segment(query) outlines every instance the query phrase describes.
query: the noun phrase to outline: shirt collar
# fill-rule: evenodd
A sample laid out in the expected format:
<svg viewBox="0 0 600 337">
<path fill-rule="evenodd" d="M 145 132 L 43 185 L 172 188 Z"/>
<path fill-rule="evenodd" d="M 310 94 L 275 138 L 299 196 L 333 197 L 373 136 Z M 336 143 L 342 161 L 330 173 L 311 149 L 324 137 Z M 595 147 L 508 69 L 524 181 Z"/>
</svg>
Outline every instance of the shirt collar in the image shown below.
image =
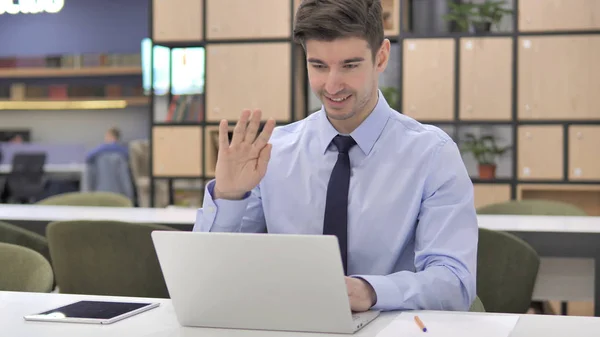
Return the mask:
<svg viewBox="0 0 600 337">
<path fill-rule="evenodd" d="M 390 116 L 390 108 L 381 91 L 378 91 L 378 101 L 374 109 L 366 119 L 350 134 L 356 142 L 365 155 L 369 154 L 378 138 L 381 134 Z M 319 118 L 318 129 L 320 141 L 320 148 L 324 154 L 326 152 L 334 137 L 340 133 L 334 127 L 328 119 L 324 110 L 324 105 L 319 112 Z"/>
</svg>

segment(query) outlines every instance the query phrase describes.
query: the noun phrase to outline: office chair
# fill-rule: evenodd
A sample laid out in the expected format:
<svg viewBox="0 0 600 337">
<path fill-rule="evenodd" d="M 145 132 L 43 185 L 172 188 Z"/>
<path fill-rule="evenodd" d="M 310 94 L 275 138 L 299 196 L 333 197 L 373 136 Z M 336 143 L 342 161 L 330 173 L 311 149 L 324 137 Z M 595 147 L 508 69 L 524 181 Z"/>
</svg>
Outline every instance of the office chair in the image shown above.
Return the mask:
<svg viewBox="0 0 600 337">
<path fill-rule="evenodd" d="M 46 182 L 44 178 L 44 167 L 46 160 L 46 153 L 40 152 L 34 153 L 17 153 L 13 156 L 12 163 L 12 168 L 6 180 L 5 193 L 9 203 L 30 203 L 34 201 L 41 195 L 44 190 Z"/>
<path fill-rule="evenodd" d="M 7 291 L 34 292 L 41 292 L 48 293 L 52 291 L 52 286 L 54 282 L 54 274 L 51 266 L 47 259 L 37 252 L 27 247 L 6 243 L 0 242 L 0 291 Z"/>
</svg>

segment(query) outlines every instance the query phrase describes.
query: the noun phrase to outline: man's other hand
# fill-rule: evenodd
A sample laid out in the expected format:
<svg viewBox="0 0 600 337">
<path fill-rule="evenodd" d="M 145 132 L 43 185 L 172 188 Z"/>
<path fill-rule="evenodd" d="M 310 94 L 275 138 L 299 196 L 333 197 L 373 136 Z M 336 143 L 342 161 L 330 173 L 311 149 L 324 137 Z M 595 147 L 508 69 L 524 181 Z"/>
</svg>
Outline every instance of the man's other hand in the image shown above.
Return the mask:
<svg viewBox="0 0 600 337">
<path fill-rule="evenodd" d="M 345 279 L 352 312 L 361 312 L 368 311 L 376 302 L 376 294 L 373 288 L 369 283 L 362 279 L 358 278 L 346 277 Z"/>
</svg>

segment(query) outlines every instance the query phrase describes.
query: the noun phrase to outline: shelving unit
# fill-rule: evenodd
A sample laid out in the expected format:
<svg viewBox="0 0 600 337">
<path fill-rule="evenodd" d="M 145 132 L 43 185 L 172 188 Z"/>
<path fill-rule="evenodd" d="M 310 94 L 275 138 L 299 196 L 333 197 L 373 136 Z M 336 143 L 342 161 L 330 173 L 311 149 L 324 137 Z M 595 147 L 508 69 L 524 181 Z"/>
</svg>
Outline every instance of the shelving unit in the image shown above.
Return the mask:
<svg viewBox="0 0 600 337">
<path fill-rule="evenodd" d="M 441 17 L 442 13 L 415 13 L 419 10 L 440 10 L 425 1 L 383 0 L 386 37 L 392 42 L 392 58 L 380 82 L 381 87 L 394 87 L 391 91 L 396 97 L 392 103 L 398 110 L 423 122 L 440 126 L 460 144 L 466 132 L 499 134 L 499 145 L 510 145 L 511 149 L 499 162 L 496 179 L 480 179 L 472 156 L 466 153 L 463 158 L 475 185 L 476 206 L 513 199 L 540 197 L 559 200 L 575 200 L 591 214 L 600 215 L 600 203 L 587 201 L 600 197 L 600 156 L 592 155 L 600 146 L 600 71 L 600 63 L 594 55 L 600 55 L 600 16 L 596 15 L 600 2 L 593 0 L 558 0 L 551 3 L 534 0 L 512 0 L 514 14 L 502 21 L 502 29 L 486 33 L 455 32 Z M 294 45 L 291 38 L 292 18 L 300 0 L 257 0 L 252 3 L 253 15 L 248 15 L 250 5 L 245 0 L 232 0 L 226 3 L 216 0 L 176 0 L 176 5 L 153 0 L 150 21 L 154 44 L 170 48 L 205 47 L 205 90 L 200 94 L 203 112 L 199 120 L 165 120 L 172 94 L 151 96 L 151 134 L 163 134 L 164 138 L 153 138 L 151 178 L 164 180 L 193 179 L 204 182 L 214 177 L 217 148 L 215 138 L 218 121 L 225 117 L 233 126 L 243 108 L 262 107 L 265 117 L 275 117 L 279 125 L 303 118 L 320 106 L 308 88 L 303 50 Z M 180 138 L 176 143 L 167 137 Z"/>
<path fill-rule="evenodd" d="M 142 82 L 142 69 L 139 58 L 140 54 L 66 54 L 68 55 L 44 56 L 4 57 L 0 59 L 0 110 L 34 110 L 38 111 L 57 110 L 88 110 L 121 109 L 134 106 L 148 106 L 149 98 L 143 95 Z"/>
<path fill-rule="evenodd" d="M 282 125 L 306 116 L 304 83 L 305 79 L 305 69 L 302 49 L 292 41 L 292 18 L 300 0 L 231 0 L 226 2 L 218 0 L 178 0 L 167 3 L 159 0 L 151 0 L 150 27 L 152 44 L 166 49 L 165 55 L 172 55 L 174 50 L 179 50 L 183 53 L 194 50 L 204 54 L 204 69 L 188 69 L 187 73 L 194 73 L 203 84 L 202 88 L 189 93 L 198 97 L 199 105 L 192 107 L 178 105 L 173 101 L 188 94 L 176 95 L 172 89 L 178 81 L 173 69 L 186 67 L 171 57 L 161 69 L 154 72 L 152 76 L 168 76 L 169 87 L 162 93 L 157 92 L 152 78 L 153 88 L 150 93 L 151 129 L 151 182 L 150 195 L 155 195 L 156 183 L 167 181 L 169 186 L 169 204 L 177 203 L 177 192 L 173 191 L 174 186 L 189 182 L 193 191 L 183 193 L 201 202 L 204 184 L 214 176 L 218 147 L 218 124 L 221 119 L 228 120 L 232 129 L 243 109 L 261 108 L 264 120 L 271 117 Z M 151 197 L 151 205 L 155 207 L 155 200 Z M 181 116 L 172 119 L 172 114 Z"/>
<path fill-rule="evenodd" d="M 476 207 L 512 199 L 542 198 L 572 202 L 594 215 L 600 215 L 600 101 L 600 86 L 600 2 L 593 0 L 559 0 L 553 1 L 519 0 L 507 1 L 507 7 L 512 3 L 513 15 L 503 20 L 502 29 L 484 33 L 456 32 L 443 19 L 439 7 L 425 1 L 400 0 L 400 8 L 405 10 L 396 13 L 401 28 L 398 35 L 390 38 L 394 44 L 390 61 L 398 63 L 387 67 L 401 69 L 396 83 L 399 111 L 422 122 L 440 126 L 460 144 L 466 132 L 501 135 L 500 142 L 511 146 L 510 152 L 499 160 L 497 179 L 485 180 L 478 177 L 475 161 L 469 153 L 463 156 L 475 186 Z M 426 24 L 415 19 L 428 17 Z"/>
</svg>

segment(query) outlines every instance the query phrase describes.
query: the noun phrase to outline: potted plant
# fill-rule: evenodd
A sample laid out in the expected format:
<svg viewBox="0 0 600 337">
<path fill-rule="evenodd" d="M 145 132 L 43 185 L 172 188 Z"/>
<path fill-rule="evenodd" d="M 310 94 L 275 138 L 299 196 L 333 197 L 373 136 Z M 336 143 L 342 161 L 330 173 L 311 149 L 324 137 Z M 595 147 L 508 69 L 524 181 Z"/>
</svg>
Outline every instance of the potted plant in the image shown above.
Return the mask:
<svg viewBox="0 0 600 337">
<path fill-rule="evenodd" d="M 496 159 L 503 154 L 510 148 L 509 146 L 503 147 L 497 146 L 495 138 L 490 135 L 485 135 L 478 138 L 472 132 L 465 135 L 466 139 L 463 143 L 462 150 L 464 152 L 471 152 L 478 164 L 479 179 L 494 179 L 496 171 Z"/>
<path fill-rule="evenodd" d="M 391 107 L 394 109 L 398 109 L 399 98 L 399 94 L 398 90 L 394 87 L 388 86 L 381 86 L 380 89 L 385 99 L 389 105 Z"/>
<path fill-rule="evenodd" d="M 465 3 L 456 3 L 451 0 L 448 3 L 450 9 L 449 13 L 444 15 L 443 18 L 448 21 L 456 24 L 460 31 L 465 32 L 469 31 L 471 29 L 477 33 L 491 31 L 491 26 L 494 25 L 498 26 L 504 15 L 512 14 L 512 10 L 504 8 L 503 6 L 505 2 L 502 0 L 497 1 L 493 0 L 487 0 L 482 3 L 473 3 L 469 2 Z"/>
</svg>

